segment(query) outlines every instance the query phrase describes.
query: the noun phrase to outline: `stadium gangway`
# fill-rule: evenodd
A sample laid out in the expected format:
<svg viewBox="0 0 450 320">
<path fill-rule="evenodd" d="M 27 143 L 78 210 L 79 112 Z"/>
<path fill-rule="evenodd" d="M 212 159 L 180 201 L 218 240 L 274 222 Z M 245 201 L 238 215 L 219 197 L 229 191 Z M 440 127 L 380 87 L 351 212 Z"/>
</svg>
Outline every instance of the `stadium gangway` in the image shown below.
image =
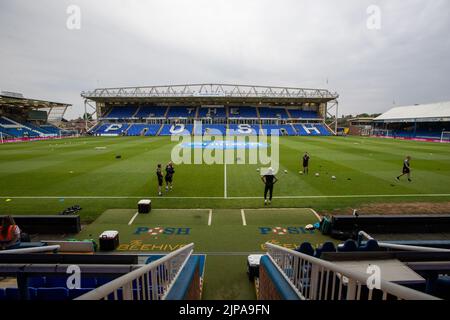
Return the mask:
<svg viewBox="0 0 450 320">
<path fill-rule="evenodd" d="M 363 287 L 372 282 L 371 274 L 366 274 L 349 270 L 339 266 L 331 262 L 323 260 L 289 249 L 266 242 L 267 253 L 269 258 L 296 293 L 301 300 L 373 300 L 375 292 L 382 294 L 381 298 L 386 301 L 389 295 L 394 297 L 399 300 L 441 300 L 438 298 L 382 279 L 381 278 L 377 288 L 367 286 L 367 292 L 363 294 Z"/>
<path fill-rule="evenodd" d="M 438 248 L 427 247 L 417 246 L 405 245 L 388 243 L 384 242 L 378 242 L 378 246 L 382 248 L 390 249 L 395 250 L 405 251 L 426 252 L 450 252 L 450 249 Z M 360 231 L 358 234 L 359 236 L 368 240 L 374 240 L 374 238 L 364 231 Z"/>
<path fill-rule="evenodd" d="M 51 246 L 46 246 L 30 248 L 16 249 L 4 250 L 0 251 L 0 254 L 27 254 L 34 253 L 53 252 L 55 253 L 60 250 L 60 245 L 49 245 Z"/>
<path fill-rule="evenodd" d="M 141 267 L 79 297 L 74 300 L 164 300 L 173 285 L 193 252 L 194 244 L 191 243 L 155 261 Z M 135 285 L 137 290 L 133 290 L 133 285 Z"/>
</svg>

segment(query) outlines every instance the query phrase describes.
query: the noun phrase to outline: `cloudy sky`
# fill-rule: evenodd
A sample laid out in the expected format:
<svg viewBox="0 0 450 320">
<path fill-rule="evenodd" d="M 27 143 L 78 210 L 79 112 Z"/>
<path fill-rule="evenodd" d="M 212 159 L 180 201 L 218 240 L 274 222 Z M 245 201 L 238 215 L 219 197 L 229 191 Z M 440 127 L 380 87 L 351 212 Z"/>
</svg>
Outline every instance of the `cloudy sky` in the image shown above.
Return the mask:
<svg viewBox="0 0 450 320">
<path fill-rule="evenodd" d="M 169 0 L 0 0 L 0 90 L 21 92 L 30 97 L 70 103 L 74 106 L 67 116 L 71 119 L 83 113 L 80 91 L 103 87 L 196 83 L 228 83 L 327 88 L 340 94 L 341 111 L 345 114 L 384 112 L 392 106 L 450 100 L 450 1 L 445 0 Z M 81 11 L 80 30 L 67 29 L 67 7 L 77 5 Z M 375 11 L 367 10 L 373 4 L 380 9 L 380 29 L 368 28 L 368 18 L 371 26 L 377 26 Z"/>
</svg>

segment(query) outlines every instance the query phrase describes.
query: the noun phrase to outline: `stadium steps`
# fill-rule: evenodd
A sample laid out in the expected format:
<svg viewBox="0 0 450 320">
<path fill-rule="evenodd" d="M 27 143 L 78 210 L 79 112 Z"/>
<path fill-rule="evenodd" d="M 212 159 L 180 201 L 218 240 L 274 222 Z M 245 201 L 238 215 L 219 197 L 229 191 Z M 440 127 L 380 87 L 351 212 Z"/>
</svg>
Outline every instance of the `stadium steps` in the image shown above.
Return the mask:
<svg viewBox="0 0 450 320">
<path fill-rule="evenodd" d="M 287 112 L 288 118 L 290 118 L 291 120 L 292 117 L 290 113 L 288 108 L 285 108 L 286 114 Z"/>
<path fill-rule="evenodd" d="M 136 111 L 132 116 L 131 118 L 136 118 L 136 116 L 140 111 L 142 107 L 140 105 L 136 110 Z"/>
<path fill-rule="evenodd" d="M 297 134 L 295 135 L 299 135 L 299 134 L 294 125 L 292 124 L 290 124 L 290 125 L 295 133 Z M 290 117 L 290 114 L 289 115 Z"/>
<path fill-rule="evenodd" d="M 169 115 L 170 109 L 172 107 L 168 106 L 166 111 L 164 115 L 164 118 L 167 119 L 168 117 L 168 113 Z"/>
<path fill-rule="evenodd" d="M 197 108 L 196 109 L 195 117 L 193 118 L 198 119 L 199 117 L 200 109 L 202 108 L 199 107 Z"/>
<path fill-rule="evenodd" d="M 156 134 L 156 136 L 159 136 L 164 126 L 164 124 L 161 124 L 161 125 Z"/>
<path fill-rule="evenodd" d="M 39 136 L 43 136 L 46 134 L 42 132 L 28 126 L 26 126 L 26 125 L 9 118 L 8 118 L 4 116 L 2 118 L 12 123 L 18 127 L 19 128 L 25 129 L 29 131 L 33 132 Z"/>
<path fill-rule="evenodd" d="M 103 117 L 104 118 L 108 118 L 114 108 L 112 106 L 105 114 Z"/>
</svg>

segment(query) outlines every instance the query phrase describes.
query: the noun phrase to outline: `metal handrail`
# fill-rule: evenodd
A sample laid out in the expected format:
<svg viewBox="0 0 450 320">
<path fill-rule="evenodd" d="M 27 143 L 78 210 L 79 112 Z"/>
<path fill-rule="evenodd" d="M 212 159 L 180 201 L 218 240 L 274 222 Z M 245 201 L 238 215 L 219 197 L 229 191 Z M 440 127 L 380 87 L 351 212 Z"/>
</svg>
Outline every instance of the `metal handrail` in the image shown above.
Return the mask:
<svg viewBox="0 0 450 320">
<path fill-rule="evenodd" d="M 316 258 L 299 252 L 275 245 L 271 243 L 266 243 L 267 251 L 269 256 L 279 270 L 288 281 L 288 282 L 301 299 L 320 300 L 323 292 L 327 297 L 329 286 L 329 279 L 324 279 L 324 274 L 337 276 L 340 280 L 338 289 L 341 293 L 344 282 L 346 282 L 347 288 L 346 298 L 349 300 L 359 299 L 361 295 L 361 290 L 362 286 L 366 285 L 371 275 L 349 270 L 331 262 Z M 399 299 L 412 300 L 439 300 L 439 298 L 384 280 L 380 279 L 380 286 L 377 288 L 383 292 L 383 299 L 386 299 L 388 294 L 395 296 Z M 295 269 L 289 277 L 284 266 Z M 333 284 L 332 293 L 334 298 L 335 281 L 333 278 Z M 369 289 L 370 294 L 367 299 L 371 300 L 373 289 Z M 325 289 L 322 287 L 326 281 Z M 295 270 L 300 267 L 300 271 Z M 285 256 L 279 256 L 280 253 Z M 342 299 L 339 295 L 338 299 Z"/>
<path fill-rule="evenodd" d="M 59 250 L 60 249 L 60 245 L 53 245 L 49 246 L 37 247 L 30 248 L 16 249 L 4 250 L 0 251 L 0 254 L 24 254 L 33 253 L 50 252 L 54 252 Z"/>
<path fill-rule="evenodd" d="M 394 244 L 382 242 L 378 242 L 379 247 L 391 249 L 407 251 L 426 252 L 450 252 L 450 250 L 448 249 L 440 248 L 426 247 L 416 246 L 406 245 Z"/>
<path fill-rule="evenodd" d="M 426 252 L 450 252 L 450 249 L 439 248 L 427 247 L 417 246 L 405 245 L 395 244 L 384 242 L 378 242 L 378 246 L 383 248 L 399 250 L 407 251 Z M 367 239 L 368 240 L 373 240 L 374 238 L 364 231 L 359 231 L 359 236 L 360 236 Z"/>
<path fill-rule="evenodd" d="M 118 290 L 123 288 L 123 300 L 133 300 L 133 281 L 137 281 L 138 285 L 141 290 L 142 296 L 138 293 L 137 299 L 148 300 L 155 300 L 164 299 L 168 292 L 191 255 L 195 244 L 191 243 L 153 262 L 143 266 L 114 280 L 75 299 L 76 300 L 95 300 L 108 299 L 109 295 L 114 294 L 114 299 L 118 299 Z M 160 292 L 159 288 L 154 289 L 158 281 L 164 282 L 166 286 L 164 292 Z M 177 264 L 173 270 L 167 270 L 173 267 L 169 264 L 173 263 L 175 259 L 180 257 L 184 259 L 178 264 Z M 149 288 L 150 280 L 154 286 L 152 292 L 149 292 Z M 162 270 L 164 266 L 166 270 Z"/>
</svg>

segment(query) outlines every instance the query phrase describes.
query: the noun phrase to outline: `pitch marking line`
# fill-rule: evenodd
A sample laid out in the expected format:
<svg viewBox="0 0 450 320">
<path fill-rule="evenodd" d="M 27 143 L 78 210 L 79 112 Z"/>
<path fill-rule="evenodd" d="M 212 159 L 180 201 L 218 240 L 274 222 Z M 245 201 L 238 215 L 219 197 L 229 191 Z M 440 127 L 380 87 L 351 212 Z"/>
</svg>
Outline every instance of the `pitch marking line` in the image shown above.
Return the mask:
<svg viewBox="0 0 450 320">
<path fill-rule="evenodd" d="M 241 214 L 243 226 L 245 226 L 248 224 L 246 223 L 245 210 L 243 209 L 241 209 Z"/>
<path fill-rule="evenodd" d="M 139 214 L 139 212 L 136 212 L 130 220 L 128 224 L 129 226 L 132 225 L 132 224 L 136 218 Z"/>
<path fill-rule="evenodd" d="M 209 211 L 208 222 L 208 226 L 211 226 L 212 222 L 212 209 L 203 209 L 199 208 L 191 209 L 168 209 L 163 208 L 159 209 L 155 209 L 155 210 L 162 211 Z M 129 222 L 128 225 L 132 225 L 132 224 L 139 214 L 139 212 L 136 212 Z"/>
<path fill-rule="evenodd" d="M 450 197 L 450 194 L 398 194 L 394 195 L 334 195 L 312 196 L 282 196 L 274 197 L 274 199 L 315 199 L 338 198 L 397 198 L 420 197 Z M 143 199 L 149 196 L 143 196 L 139 197 L 133 196 L 8 196 L 0 196 L 0 199 L 62 199 L 60 198 L 69 199 L 119 199 Z M 208 197 L 161 197 L 157 200 L 172 200 L 193 199 L 216 200 L 241 200 L 264 199 L 261 197 Z"/>
<path fill-rule="evenodd" d="M 211 226 L 212 222 L 212 209 L 209 209 L 208 225 L 209 226 Z"/>
<path fill-rule="evenodd" d="M 316 216 L 319 221 L 321 221 L 322 217 L 313 209 L 311 208 L 307 208 L 310 210 L 311 210 L 312 213 Z"/>
<path fill-rule="evenodd" d="M 224 167 L 224 198 L 227 199 L 227 167 L 225 162 Z"/>
</svg>

